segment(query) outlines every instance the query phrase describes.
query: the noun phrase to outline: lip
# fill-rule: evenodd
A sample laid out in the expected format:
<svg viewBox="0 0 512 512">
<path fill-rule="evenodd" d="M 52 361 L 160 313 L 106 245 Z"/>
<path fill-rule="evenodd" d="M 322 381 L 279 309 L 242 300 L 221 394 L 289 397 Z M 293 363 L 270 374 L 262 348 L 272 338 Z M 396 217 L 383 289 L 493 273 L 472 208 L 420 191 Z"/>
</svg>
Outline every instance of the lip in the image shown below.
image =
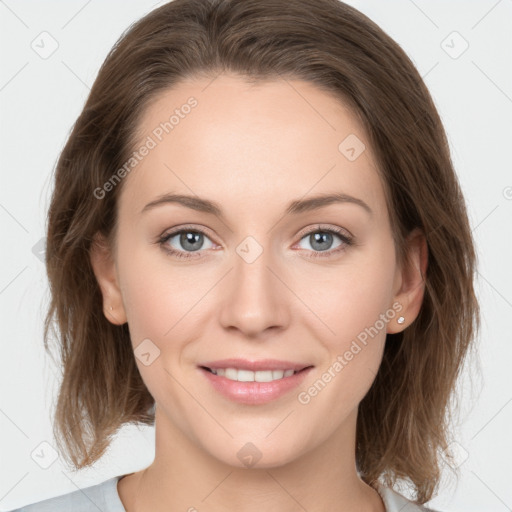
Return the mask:
<svg viewBox="0 0 512 512">
<path fill-rule="evenodd" d="M 284 360 L 268 359 L 256 361 L 250 361 L 245 359 L 235 358 L 229 358 L 231 359 L 226 359 L 208 362 L 200 364 L 199 366 L 203 366 L 212 369 L 232 368 L 255 371 L 270 370 L 281 370 L 292 369 L 295 371 L 299 371 L 313 365 L 305 363 L 300 363 Z"/>
<path fill-rule="evenodd" d="M 301 384 L 306 376 L 313 369 L 313 365 L 302 369 L 298 369 L 296 373 L 291 376 L 280 379 L 270 382 L 246 382 L 234 381 L 214 374 L 202 366 L 198 368 L 215 390 L 225 397 L 237 403 L 248 405 L 254 405 L 265 404 L 275 400 L 287 394 Z M 219 365 L 219 368 L 235 367 L 233 366 L 223 366 Z M 292 369 L 293 365 L 286 368 Z M 238 368 L 242 369 L 252 369 L 252 368 Z M 274 369 L 282 369 L 281 365 L 280 367 Z M 270 369 L 267 365 L 265 368 Z"/>
</svg>

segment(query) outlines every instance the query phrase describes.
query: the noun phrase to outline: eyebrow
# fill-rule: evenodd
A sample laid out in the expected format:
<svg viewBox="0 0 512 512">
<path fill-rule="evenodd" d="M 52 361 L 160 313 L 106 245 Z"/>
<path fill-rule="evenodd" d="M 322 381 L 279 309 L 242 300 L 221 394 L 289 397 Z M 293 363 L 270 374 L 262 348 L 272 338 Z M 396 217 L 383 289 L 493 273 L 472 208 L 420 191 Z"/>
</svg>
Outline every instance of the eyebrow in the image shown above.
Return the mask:
<svg viewBox="0 0 512 512">
<path fill-rule="evenodd" d="M 332 194 L 321 194 L 305 199 L 291 201 L 285 211 L 286 214 L 297 214 L 318 209 L 332 204 L 347 203 L 360 205 L 371 217 L 373 213 L 370 207 L 361 199 L 342 193 L 336 193 Z M 219 203 L 196 196 L 169 193 L 160 196 L 146 205 L 142 210 L 141 214 L 158 206 L 171 203 L 177 203 L 194 210 L 214 215 L 220 218 L 225 218 Z"/>
</svg>

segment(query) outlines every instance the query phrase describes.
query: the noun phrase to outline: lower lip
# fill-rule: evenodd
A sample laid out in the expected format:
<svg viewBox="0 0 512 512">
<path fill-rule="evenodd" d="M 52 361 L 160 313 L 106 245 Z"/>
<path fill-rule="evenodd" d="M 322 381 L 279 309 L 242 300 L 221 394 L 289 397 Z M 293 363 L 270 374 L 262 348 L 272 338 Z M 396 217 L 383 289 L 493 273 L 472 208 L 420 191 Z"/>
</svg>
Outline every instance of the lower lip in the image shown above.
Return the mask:
<svg viewBox="0 0 512 512">
<path fill-rule="evenodd" d="M 231 380 L 214 374 L 203 368 L 199 368 L 216 390 L 226 397 L 236 402 L 249 405 L 265 404 L 279 398 L 298 386 L 313 367 L 308 367 L 288 377 L 269 382 L 243 382 Z"/>
</svg>

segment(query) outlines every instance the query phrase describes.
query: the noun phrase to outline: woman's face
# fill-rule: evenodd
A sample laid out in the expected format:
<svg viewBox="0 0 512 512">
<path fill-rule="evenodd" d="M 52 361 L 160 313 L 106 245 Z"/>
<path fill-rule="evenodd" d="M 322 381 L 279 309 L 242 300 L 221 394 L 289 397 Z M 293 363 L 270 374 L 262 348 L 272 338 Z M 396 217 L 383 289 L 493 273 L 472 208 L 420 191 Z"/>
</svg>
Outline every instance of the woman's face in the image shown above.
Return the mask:
<svg viewBox="0 0 512 512">
<path fill-rule="evenodd" d="M 205 452 L 230 465 L 242 466 L 257 458 L 260 468 L 284 464 L 315 448 L 332 436 L 353 433 L 357 409 L 375 377 L 382 357 L 386 333 L 398 331 L 396 302 L 402 279 L 395 260 L 395 252 L 384 192 L 365 133 L 355 117 L 337 100 L 306 81 L 276 81 L 252 86 L 235 76 L 222 75 L 214 80 L 187 81 L 160 95 L 147 109 L 140 125 L 137 163 L 131 162 L 119 200 L 118 248 L 115 257 L 115 279 L 120 302 L 112 291 L 108 299 L 116 306 L 109 318 L 128 323 L 139 372 L 157 404 L 157 421 L 165 422 Z M 241 368 L 245 363 L 262 362 L 256 373 L 232 371 L 215 375 L 202 367 Z M 303 369 L 300 373 L 263 383 L 280 375 L 269 370 Z M 335 195 L 350 200 L 315 202 L 312 198 Z M 168 194 L 190 198 L 183 201 L 158 201 Z M 221 362 L 226 359 L 240 359 L 245 361 Z"/>
</svg>

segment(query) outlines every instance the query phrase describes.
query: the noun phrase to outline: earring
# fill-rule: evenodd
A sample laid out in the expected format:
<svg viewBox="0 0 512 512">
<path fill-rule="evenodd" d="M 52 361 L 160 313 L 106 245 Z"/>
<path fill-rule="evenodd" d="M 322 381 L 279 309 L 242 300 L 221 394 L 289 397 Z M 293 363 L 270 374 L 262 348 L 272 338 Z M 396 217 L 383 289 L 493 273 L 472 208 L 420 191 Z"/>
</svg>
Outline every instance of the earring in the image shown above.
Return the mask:
<svg viewBox="0 0 512 512">
<path fill-rule="evenodd" d="M 110 305 L 110 310 L 113 311 L 113 307 L 111 306 Z"/>
<path fill-rule="evenodd" d="M 397 320 L 397 321 L 399 324 L 403 324 L 405 322 L 405 318 L 402 316 L 400 316 Z"/>
</svg>

